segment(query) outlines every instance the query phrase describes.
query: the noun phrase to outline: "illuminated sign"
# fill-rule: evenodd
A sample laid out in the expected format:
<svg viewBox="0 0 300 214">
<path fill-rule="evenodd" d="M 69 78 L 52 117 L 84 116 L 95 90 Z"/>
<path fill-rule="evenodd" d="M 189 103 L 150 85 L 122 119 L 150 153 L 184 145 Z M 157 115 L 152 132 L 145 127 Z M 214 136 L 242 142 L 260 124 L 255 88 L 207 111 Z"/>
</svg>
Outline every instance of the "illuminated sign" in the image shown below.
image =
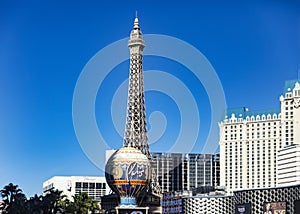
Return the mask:
<svg viewBox="0 0 300 214">
<path fill-rule="evenodd" d="M 264 205 L 264 213 L 262 214 L 286 214 L 286 202 L 266 202 Z"/>
</svg>

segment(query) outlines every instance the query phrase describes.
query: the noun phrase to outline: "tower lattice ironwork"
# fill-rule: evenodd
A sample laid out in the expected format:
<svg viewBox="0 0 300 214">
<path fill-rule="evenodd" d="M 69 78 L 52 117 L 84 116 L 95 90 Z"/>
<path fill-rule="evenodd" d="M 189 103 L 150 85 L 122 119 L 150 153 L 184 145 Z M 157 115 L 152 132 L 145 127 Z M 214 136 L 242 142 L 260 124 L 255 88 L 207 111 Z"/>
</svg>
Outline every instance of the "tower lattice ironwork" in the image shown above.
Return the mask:
<svg viewBox="0 0 300 214">
<path fill-rule="evenodd" d="M 144 90 L 143 69 L 142 64 L 142 55 L 145 45 L 140 28 L 138 18 L 136 17 L 134 22 L 134 26 L 132 32 L 131 30 L 130 38 L 128 42 L 128 46 L 130 50 L 130 72 L 129 77 L 128 96 L 127 113 L 125 130 L 124 137 L 124 147 L 133 147 L 138 149 L 149 158 L 150 161 L 152 161 L 152 157 L 150 153 L 149 148 L 147 133 L 146 120 L 145 105 Z M 156 173 L 152 168 L 152 173 L 150 185 L 150 190 L 154 193 L 160 194 L 161 190 L 157 180 Z"/>
</svg>

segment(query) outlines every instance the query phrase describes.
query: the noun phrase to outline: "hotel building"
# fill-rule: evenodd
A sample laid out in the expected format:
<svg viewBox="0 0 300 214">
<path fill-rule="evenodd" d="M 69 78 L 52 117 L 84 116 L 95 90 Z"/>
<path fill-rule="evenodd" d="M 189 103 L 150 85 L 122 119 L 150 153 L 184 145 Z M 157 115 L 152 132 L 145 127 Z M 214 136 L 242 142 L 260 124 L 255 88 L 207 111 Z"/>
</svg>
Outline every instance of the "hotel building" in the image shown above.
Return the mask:
<svg viewBox="0 0 300 214">
<path fill-rule="evenodd" d="M 72 196 L 82 192 L 86 192 L 89 196 L 94 197 L 96 201 L 101 201 L 101 196 L 109 194 L 110 190 L 110 189 L 106 183 L 106 181 L 105 177 L 89 176 L 54 176 L 43 183 L 43 196 L 52 190 L 59 190 L 63 192 L 63 195 L 67 195 L 68 199 L 72 200 Z"/>
<path fill-rule="evenodd" d="M 260 111 L 252 111 L 246 108 L 227 109 L 224 120 L 219 123 L 220 131 L 220 174 L 221 186 L 226 186 L 229 192 L 240 189 L 257 188 L 274 187 L 281 183 L 285 185 L 290 185 L 298 183 L 295 175 L 296 165 L 289 161 L 285 161 L 284 157 L 288 157 L 286 150 L 290 145 L 300 144 L 300 80 L 286 81 L 280 100 L 280 108 Z M 297 149 L 293 149 L 292 152 L 299 154 Z"/>
</svg>

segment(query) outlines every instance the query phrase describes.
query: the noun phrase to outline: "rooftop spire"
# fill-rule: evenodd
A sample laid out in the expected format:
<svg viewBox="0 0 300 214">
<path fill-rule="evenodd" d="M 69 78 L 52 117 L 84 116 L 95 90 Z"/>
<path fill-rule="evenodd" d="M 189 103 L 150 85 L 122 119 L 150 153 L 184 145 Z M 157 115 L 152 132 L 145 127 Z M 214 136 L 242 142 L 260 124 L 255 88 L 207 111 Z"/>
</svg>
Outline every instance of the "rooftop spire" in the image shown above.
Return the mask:
<svg viewBox="0 0 300 214">
<path fill-rule="evenodd" d="M 145 46 L 144 43 L 143 39 L 142 38 L 142 33 L 140 29 L 139 21 L 137 15 L 137 10 L 136 12 L 136 16 L 134 21 L 134 25 L 132 30 L 130 34 L 130 39 L 128 43 L 128 45 L 129 47 L 138 45 L 139 46 L 142 48 Z"/>
<path fill-rule="evenodd" d="M 136 10 L 136 16 L 134 22 L 134 29 L 136 30 L 140 30 L 138 18 L 138 14 Z"/>
</svg>

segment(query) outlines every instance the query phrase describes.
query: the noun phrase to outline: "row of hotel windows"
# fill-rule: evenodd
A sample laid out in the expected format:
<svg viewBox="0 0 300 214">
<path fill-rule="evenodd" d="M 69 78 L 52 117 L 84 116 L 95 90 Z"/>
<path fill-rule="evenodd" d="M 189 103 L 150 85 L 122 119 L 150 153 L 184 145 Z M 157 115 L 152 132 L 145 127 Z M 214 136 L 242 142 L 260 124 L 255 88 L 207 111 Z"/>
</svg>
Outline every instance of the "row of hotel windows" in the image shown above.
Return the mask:
<svg viewBox="0 0 300 214">
<path fill-rule="evenodd" d="M 259 131 L 263 131 L 267 129 L 265 127 L 259 128 L 259 127 L 258 125 L 256 129 L 253 129 L 255 128 L 249 129 L 249 127 L 246 128 L 247 132 L 255 131 L 255 132 Z M 243 130 L 239 129 L 235 130 L 230 130 L 229 133 L 241 133 Z M 278 127 L 268 127 L 267 130 L 272 130 L 281 129 L 281 125 L 280 127 L 276 126 Z M 225 134 L 227 134 L 228 132 L 225 128 Z"/>
<path fill-rule="evenodd" d="M 246 188 L 251 188 L 256 187 L 254 188 L 266 187 L 266 185 L 267 183 L 269 188 L 270 187 L 274 186 L 275 182 L 271 182 L 271 180 L 266 181 L 258 182 L 255 186 L 255 182 L 253 181 L 251 182 L 252 186 L 250 186 L 250 182 L 247 182 L 247 186 Z M 229 188 L 245 188 L 242 183 L 241 182 L 239 183 L 236 182 L 234 187 L 233 186 L 232 181 L 228 182 L 226 182 L 225 186 L 228 186 Z"/>
<path fill-rule="evenodd" d="M 94 189 L 106 189 L 106 183 L 100 183 L 88 182 L 90 183 L 86 182 L 76 182 L 75 184 L 75 188 Z"/>
<path fill-rule="evenodd" d="M 294 97 L 299 97 L 300 95 L 300 90 L 295 90 L 294 93 Z M 292 94 L 293 93 L 289 92 L 285 94 L 286 98 L 292 98 Z M 286 102 L 286 105 L 288 105 L 288 102 Z M 292 105 L 292 100 L 291 103 Z"/>
<path fill-rule="evenodd" d="M 274 147 L 276 147 L 276 144 L 277 140 L 275 139 L 271 141 L 272 140 L 265 141 L 267 140 L 249 141 L 247 144 L 247 151 L 249 151 L 249 145 L 252 145 L 252 151 L 254 148 L 256 144 L 256 149 L 260 149 L 261 145 L 264 150 L 267 144 L 269 150 L 273 144 Z M 239 148 L 241 152 L 243 147 L 243 142 L 238 142 L 234 144 L 233 144 L 226 142 L 225 145 L 225 154 L 227 154 L 227 152 L 230 152 L 231 154 L 232 150 L 233 152 L 232 147 L 235 147 L 235 151 L 239 150 L 237 149 Z M 281 139 L 279 139 L 279 148 L 281 148 Z M 267 141 L 268 143 L 268 144 L 266 143 Z"/>
<path fill-rule="evenodd" d="M 251 138 L 250 138 L 250 134 L 248 132 L 247 134 L 247 138 L 245 139 L 251 139 L 255 139 L 255 135 L 257 139 L 266 138 L 271 138 L 271 131 L 270 133 L 269 131 L 267 136 L 265 132 L 263 132 L 261 136 L 260 133 L 256 133 L 256 136 L 255 133 L 251 133 Z M 236 134 L 231 134 L 229 139 L 227 135 L 225 135 L 225 141 L 229 140 L 242 140 L 244 135 L 240 134 L 238 139 Z M 277 137 L 281 137 L 281 133 L 280 131 L 279 136 L 277 136 L 276 131 L 273 132 L 273 137 L 277 138 Z"/>
<path fill-rule="evenodd" d="M 247 132 L 252 132 L 250 131 L 255 132 L 260 131 L 264 131 L 267 129 L 265 127 L 261 128 L 257 127 L 256 129 L 252 128 L 252 129 L 247 128 L 247 130 L 246 128 Z M 236 129 L 238 130 L 230 130 L 229 133 L 242 133 L 242 130 Z M 276 131 L 276 129 L 281 129 L 281 125 L 280 127 L 275 127 L 271 129 L 271 127 L 268 127 L 267 130 L 271 131 L 272 130 Z M 225 130 L 225 134 L 228 134 L 228 132 L 229 131 Z"/>
<path fill-rule="evenodd" d="M 258 132 L 258 131 L 262 132 L 266 130 L 265 125 L 264 127 L 264 123 L 262 128 L 261 129 L 258 123 L 255 130 L 253 124 L 252 125 L 252 129 L 249 129 L 249 126 L 247 126 L 247 132 Z M 289 121 L 285 122 L 285 127 L 286 129 L 291 128 L 289 129 L 293 130 L 293 123 L 294 125 L 293 121 Z M 268 130 L 268 131 L 272 131 L 272 129 L 275 133 L 277 131 L 273 129 L 270 128 L 280 129 L 279 130 L 280 133 L 281 131 L 281 126 L 277 126 L 271 127 L 269 125 Z M 233 133 L 231 132 L 236 133 L 236 132 L 238 133 L 242 132 L 242 129 L 234 129 L 236 130 L 231 130 L 228 132 Z M 227 127 L 226 125 L 225 128 L 225 134 L 228 134 Z M 291 125 L 290 126 L 290 127 L 287 126 Z"/>
<path fill-rule="evenodd" d="M 252 138 L 254 138 L 254 134 L 255 132 L 258 139 L 260 136 L 260 132 L 262 135 L 262 137 L 265 137 L 265 130 L 266 130 L 263 126 L 263 128 L 257 128 L 255 131 L 254 128 L 250 129 L 247 129 L 247 137 L 248 139 L 251 132 Z M 291 122 L 286 122 L 286 126 L 285 128 L 287 134 L 290 129 L 292 133 L 293 131 L 293 121 L 289 121 Z M 234 134 L 230 134 L 230 140 L 235 140 L 237 139 L 237 135 L 235 132 Z M 272 131 L 270 127 L 268 127 L 268 137 L 271 137 L 271 131 Z M 228 140 L 228 132 L 229 131 L 225 130 L 225 140 Z M 276 130 L 273 130 L 273 136 L 276 137 L 277 135 L 277 134 Z M 279 129 L 279 136 L 281 136 L 281 125 L 280 127 L 276 129 Z M 242 133 L 238 133 L 240 134 L 240 139 L 242 139 Z M 259 127 L 259 124 L 257 124 L 258 126 Z M 236 130 L 233 131 L 236 132 Z"/>
<path fill-rule="evenodd" d="M 277 127 L 280 122 L 280 121 L 275 122 L 277 121 L 273 122 L 269 122 L 261 123 L 251 123 L 251 127 L 260 127 L 260 124 L 262 124 L 262 126 L 276 127 Z M 225 130 L 226 130 L 230 128 L 230 129 L 235 131 L 236 130 L 242 130 L 243 126 L 243 125 L 226 125 L 224 126 Z M 250 126 L 249 122 L 246 127 L 249 128 Z M 272 125 L 273 123 L 273 126 Z M 241 129 L 238 129 L 239 128 Z"/>
<path fill-rule="evenodd" d="M 292 110 L 293 110 L 293 106 L 291 106 L 289 107 L 291 108 L 287 107 L 284 109 L 288 111 L 289 109 Z"/>
</svg>

